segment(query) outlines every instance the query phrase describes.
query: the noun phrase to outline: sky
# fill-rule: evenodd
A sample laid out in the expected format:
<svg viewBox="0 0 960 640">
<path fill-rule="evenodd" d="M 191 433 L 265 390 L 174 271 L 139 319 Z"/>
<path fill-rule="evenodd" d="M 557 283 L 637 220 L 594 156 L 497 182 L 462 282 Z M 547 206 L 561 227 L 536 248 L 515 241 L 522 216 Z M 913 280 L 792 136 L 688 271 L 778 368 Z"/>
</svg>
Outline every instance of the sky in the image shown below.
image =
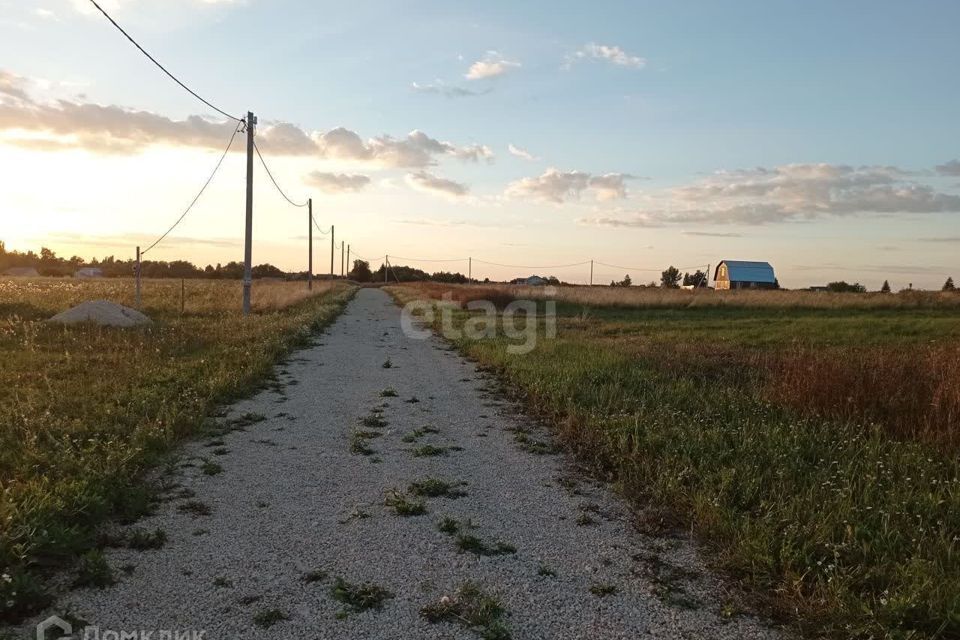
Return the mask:
<svg viewBox="0 0 960 640">
<path fill-rule="evenodd" d="M 474 277 L 504 279 L 537 273 L 587 283 L 593 259 L 595 284 L 630 276 L 634 282 L 654 281 L 669 264 L 691 271 L 729 259 L 770 261 L 783 286 L 798 288 L 842 279 L 876 289 L 887 279 L 892 287 L 939 288 L 948 275 L 960 276 L 960 38 L 960 4 L 954 0 L 870 1 L 768 0 L 645 2 L 499 1 L 469 2 L 266 0 L 104 0 L 101 5 L 164 65 L 211 104 L 231 115 L 257 114 L 256 140 L 277 182 L 294 202 L 311 199 L 320 229 L 336 226 L 336 271 L 341 240 L 376 269 L 382 261 L 466 273 L 470 256 Z M 50 248 L 63 255 L 132 257 L 137 245 L 148 246 L 177 220 L 213 171 L 236 126 L 179 87 L 146 59 L 86 0 L 0 0 L 0 239 L 15 250 Z M 245 148 L 241 133 L 206 191 L 180 225 L 147 256 L 214 264 L 243 259 Z M 270 262 L 290 271 L 306 269 L 308 214 L 284 201 L 259 165 L 255 166 L 254 263 Z M 316 232 L 314 270 L 329 271 L 330 236 Z"/>
</svg>

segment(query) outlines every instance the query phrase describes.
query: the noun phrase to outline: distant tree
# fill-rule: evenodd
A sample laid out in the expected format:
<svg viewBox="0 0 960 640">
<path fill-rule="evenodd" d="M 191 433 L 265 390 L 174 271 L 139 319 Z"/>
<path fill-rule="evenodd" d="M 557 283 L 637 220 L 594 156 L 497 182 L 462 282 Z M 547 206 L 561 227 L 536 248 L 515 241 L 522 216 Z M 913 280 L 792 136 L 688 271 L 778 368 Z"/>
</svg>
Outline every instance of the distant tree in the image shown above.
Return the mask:
<svg viewBox="0 0 960 640">
<path fill-rule="evenodd" d="M 669 268 L 662 272 L 660 286 L 666 288 L 677 288 L 682 278 L 682 275 L 678 269 L 671 265 Z"/>
<path fill-rule="evenodd" d="M 866 287 L 858 283 L 851 284 L 844 281 L 839 281 L 835 282 L 832 282 L 827 285 L 827 290 L 832 292 L 849 293 L 863 293 L 866 291 Z"/>
<path fill-rule="evenodd" d="M 884 280 L 883 284 L 880 290 L 881 293 L 889 293 L 891 292 L 891 288 L 888 281 Z"/>
<path fill-rule="evenodd" d="M 707 284 L 707 274 L 701 270 L 697 270 L 694 274 L 684 273 L 682 286 L 705 287 Z"/>
<path fill-rule="evenodd" d="M 354 260 L 352 269 L 348 272 L 348 277 L 353 280 L 359 282 L 369 282 L 373 275 L 368 262 L 364 260 L 358 259 Z"/>
<path fill-rule="evenodd" d="M 611 281 L 610 286 L 613 287 L 628 287 L 632 286 L 632 280 L 628 273 L 623 280 L 619 281 Z"/>
<path fill-rule="evenodd" d="M 263 264 L 252 267 L 252 276 L 255 278 L 284 278 L 287 274 L 271 264 Z"/>
<path fill-rule="evenodd" d="M 946 292 L 952 292 L 957 291 L 953 281 L 952 277 L 948 277 L 943 286 L 942 290 Z"/>
</svg>

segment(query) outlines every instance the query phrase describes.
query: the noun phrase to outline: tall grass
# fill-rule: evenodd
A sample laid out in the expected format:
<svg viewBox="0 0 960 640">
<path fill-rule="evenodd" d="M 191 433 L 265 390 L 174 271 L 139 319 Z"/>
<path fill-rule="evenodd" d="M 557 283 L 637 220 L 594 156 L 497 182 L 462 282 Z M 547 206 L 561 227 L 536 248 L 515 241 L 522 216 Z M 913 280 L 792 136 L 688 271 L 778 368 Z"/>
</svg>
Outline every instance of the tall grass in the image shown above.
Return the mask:
<svg viewBox="0 0 960 640">
<path fill-rule="evenodd" d="M 94 526 L 109 516 L 134 517 L 148 507 L 148 493 L 136 482 L 143 472 L 157 463 L 177 440 L 196 431 L 216 405 L 251 391 L 271 372 L 273 364 L 296 346 L 308 343 L 311 334 L 337 314 L 351 291 L 343 285 L 315 287 L 314 295 L 306 296 L 289 283 L 254 283 L 255 313 L 245 319 L 239 314 L 240 288 L 235 282 L 189 281 L 184 315 L 180 315 L 180 282 L 145 282 L 144 309 L 156 322 L 152 327 L 128 330 L 83 325 L 67 327 L 45 323 L 44 318 L 85 299 L 104 298 L 132 304 L 131 281 L 44 281 L 0 281 L 0 482 L 0 573 L 11 577 L 0 581 L 0 621 L 18 619 L 45 604 L 42 579 L 47 567 L 67 562 L 94 545 Z"/>
</svg>

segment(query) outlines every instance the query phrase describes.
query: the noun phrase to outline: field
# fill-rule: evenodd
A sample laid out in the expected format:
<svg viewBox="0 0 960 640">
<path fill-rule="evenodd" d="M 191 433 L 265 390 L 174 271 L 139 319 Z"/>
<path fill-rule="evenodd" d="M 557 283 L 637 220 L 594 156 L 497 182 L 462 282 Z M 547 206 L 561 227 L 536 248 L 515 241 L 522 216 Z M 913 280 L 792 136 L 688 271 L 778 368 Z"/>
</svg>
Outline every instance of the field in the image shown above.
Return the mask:
<svg viewBox="0 0 960 640">
<path fill-rule="evenodd" d="M 254 282 L 252 315 L 244 320 L 240 314 L 240 282 L 187 280 L 181 315 L 181 281 L 144 281 L 143 309 L 157 324 L 141 330 L 120 330 L 87 326 L 66 328 L 41 321 L 81 301 L 102 298 L 132 306 L 134 294 L 132 280 L 75 281 L 54 279 L 0 280 L 0 474 L 0 621 L 13 621 L 42 607 L 47 600 L 42 580 L 50 568 L 66 564 L 94 545 L 95 526 L 107 518 L 131 519 L 151 509 L 151 492 L 137 481 L 146 470 L 163 462 L 165 455 L 179 439 L 198 432 L 218 405 L 269 382 L 272 366 L 296 346 L 310 343 L 312 333 L 335 317 L 352 292 L 347 285 L 317 282 L 311 295 L 304 283 Z"/>
<path fill-rule="evenodd" d="M 946 294 L 858 295 L 775 292 L 698 292 L 576 287 L 557 290 L 558 337 L 539 340 L 531 354 L 510 355 L 507 337 L 455 340 L 460 350 L 495 371 L 534 410 L 553 419 L 562 442 L 599 476 L 611 480 L 641 509 L 641 530 L 691 528 L 711 551 L 716 563 L 745 588 L 761 606 L 810 636 L 916 638 L 958 637 L 960 629 L 960 296 Z M 544 288 L 410 285 L 391 288 L 398 300 L 449 298 L 459 303 L 488 298 L 501 308 L 517 297 L 547 298 Z M 459 311 L 456 322 L 466 321 L 468 311 Z"/>
</svg>

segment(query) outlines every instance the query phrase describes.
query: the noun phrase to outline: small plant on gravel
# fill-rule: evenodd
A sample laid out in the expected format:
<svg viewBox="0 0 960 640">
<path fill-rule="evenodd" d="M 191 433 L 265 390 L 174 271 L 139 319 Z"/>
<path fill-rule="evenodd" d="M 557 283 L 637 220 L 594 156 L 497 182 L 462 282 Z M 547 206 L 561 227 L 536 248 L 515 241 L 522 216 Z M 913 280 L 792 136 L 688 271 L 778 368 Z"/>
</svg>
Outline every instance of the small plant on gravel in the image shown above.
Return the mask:
<svg viewBox="0 0 960 640">
<path fill-rule="evenodd" d="M 413 450 L 413 455 L 416 457 L 434 457 L 447 455 L 447 447 L 438 447 L 433 445 L 427 444 Z"/>
<path fill-rule="evenodd" d="M 223 467 L 218 463 L 207 460 L 202 464 L 201 469 L 202 473 L 206 475 L 211 476 L 217 475 L 223 472 Z"/>
<path fill-rule="evenodd" d="M 189 499 L 195 497 L 195 491 L 189 488 L 182 488 L 173 494 L 172 498 L 177 499 Z"/>
<path fill-rule="evenodd" d="M 366 583 L 359 585 L 350 583 L 338 576 L 330 590 L 333 599 L 343 604 L 346 608 L 341 613 L 345 615 L 351 612 L 357 613 L 372 609 L 380 609 L 386 600 L 394 597 L 393 593 L 377 585 L 370 583 Z"/>
<path fill-rule="evenodd" d="M 392 508 L 397 515 L 408 517 L 411 516 L 424 515 L 427 511 L 424 501 L 414 500 L 410 500 L 403 492 L 396 489 L 392 489 L 387 492 L 384 503 L 388 507 Z"/>
<path fill-rule="evenodd" d="M 310 584 L 327 580 L 328 575 L 326 571 L 319 569 L 307 572 L 303 577 L 303 582 Z"/>
<path fill-rule="evenodd" d="M 136 565 L 130 564 L 125 564 L 120 567 L 120 571 L 125 575 L 132 575 L 136 569 Z"/>
<path fill-rule="evenodd" d="M 538 569 L 538 575 L 546 577 L 556 577 L 557 575 L 556 571 L 547 565 L 541 564 Z"/>
<path fill-rule="evenodd" d="M 369 446 L 368 439 L 359 434 L 362 433 L 355 431 L 352 435 L 350 441 L 350 450 L 352 454 L 369 456 L 374 454 L 375 450 Z"/>
<path fill-rule="evenodd" d="M 282 621 L 289 619 L 289 616 L 284 612 L 278 609 L 267 609 L 256 614 L 253 619 L 254 624 L 261 628 L 269 628 Z"/>
<path fill-rule="evenodd" d="M 219 588 L 233 588 L 233 582 L 227 578 L 222 576 L 214 578 L 213 585 Z"/>
<path fill-rule="evenodd" d="M 209 516 L 212 512 L 211 508 L 203 502 L 196 500 L 190 500 L 178 506 L 178 511 L 196 516 Z"/>
<path fill-rule="evenodd" d="M 241 429 L 260 422 L 266 420 L 266 416 L 260 413 L 246 412 L 237 417 L 227 420 L 225 425 L 235 429 L 239 428 Z"/>
<path fill-rule="evenodd" d="M 220 447 L 225 445 L 225 442 L 221 439 L 218 438 L 210 441 L 203 446 L 210 448 L 211 447 Z"/>
<path fill-rule="evenodd" d="M 454 597 L 443 596 L 438 603 L 423 607 L 420 611 L 421 616 L 431 623 L 446 622 L 458 623 L 474 630 L 485 640 L 509 640 L 512 636 L 502 620 L 504 609 L 498 600 L 487 594 L 477 585 L 471 582 L 465 582 Z"/>
<path fill-rule="evenodd" d="M 363 426 L 369 428 L 384 428 L 388 423 L 378 412 L 372 412 L 369 415 L 364 417 L 360 421 Z"/>
<path fill-rule="evenodd" d="M 193 536 L 198 537 L 209 534 L 209 531 L 205 529 L 199 528 L 195 529 L 192 533 Z"/>
<path fill-rule="evenodd" d="M 115 581 L 111 570 L 102 551 L 94 549 L 86 553 L 81 557 L 77 567 L 77 574 L 73 584 L 74 587 L 94 587 L 103 588 L 113 585 Z"/>
<path fill-rule="evenodd" d="M 127 546 L 132 549 L 143 551 L 143 550 L 158 549 L 163 547 L 167 540 L 167 536 L 164 530 L 158 528 L 152 532 L 141 529 L 134 530 L 129 536 L 127 542 Z"/>
<path fill-rule="evenodd" d="M 616 586 L 607 584 L 598 584 L 591 585 L 590 592 L 599 597 L 604 597 L 615 594 L 618 590 Z"/>
<path fill-rule="evenodd" d="M 463 482 L 451 483 L 433 477 L 429 477 L 423 480 L 410 483 L 409 490 L 412 494 L 425 497 L 440 497 L 442 496 L 454 499 L 466 496 L 466 492 L 458 488 L 466 483 Z"/>
<path fill-rule="evenodd" d="M 414 404 L 415 403 L 419 403 L 420 401 L 418 397 L 414 395 L 409 398 L 409 399 L 405 400 L 406 403 Z"/>
<path fill-rule="evenodd" d="M 269 439 L 252 439 L 251 442 L 255 444 L 261 444 L 267 446 L 276 447 L 277 445 L 276 441 Z"/>
<path fill-rule="evenodd" d="M 429 425 L 416 429 L 402 437 L 401 440 L 406 443 L 414 443 L 427 434 L 432 434 L 439 433 L 439 430 L 434 427 Z"/>
<path fill-rule="evenodd" d="M 389 387 L 380 392 L 380 397 L 396 397 L 399 395 L 395 389 Z"/>
<path fill-rule="evenodd" d="M 248 606 L 252 604 L 261 600 L 263 596 L 257 595 L 252 595 L 248 596 L 244 596 L 238 599 L 238 603 L 244 606 Z"/>
<path fill-rule="evenodd" d="M 585 511 L 581 511 L 578 515 L 575 521 L 578 526 L 588 526 L 596 524 L 595 520 L 589 513 Z"/>
<path fill-rule="evenodd" d="M 455 535 L 459 530 L 459 524 L 457 520 L 449 517 L 444 517 L 438 524 L 438 529 L 442 532 L 448 535 Z"/>
<path fill-rule="evenodd" d="M 547 455 L 556 454 L 557 450 L 555 446 L 549 443 L 537 440 L 531 437 L 525 432 L 517 429 L 514 433 L 514 440 L 519 445 L 520 449 L 528 453 L 539 455 Z"/>
<path fill-rule="evenodd" d="M 485 542 L 478 537 L 467 533 L 459 533 L 455 538 L 457 546 L 460 551 L 473 553 L 479 556 L 511 555 L 516 553 L 516 548 L 512 545 L 508 543 L 496 542 L 491 545 Z"/>
<path fill-rule="evenodd" d="M 386 369 L 394 367 L 393 366 L 393 364 L 390 358 L 389 358 L 383 363 L 382 367 Z"/>
</svg>

